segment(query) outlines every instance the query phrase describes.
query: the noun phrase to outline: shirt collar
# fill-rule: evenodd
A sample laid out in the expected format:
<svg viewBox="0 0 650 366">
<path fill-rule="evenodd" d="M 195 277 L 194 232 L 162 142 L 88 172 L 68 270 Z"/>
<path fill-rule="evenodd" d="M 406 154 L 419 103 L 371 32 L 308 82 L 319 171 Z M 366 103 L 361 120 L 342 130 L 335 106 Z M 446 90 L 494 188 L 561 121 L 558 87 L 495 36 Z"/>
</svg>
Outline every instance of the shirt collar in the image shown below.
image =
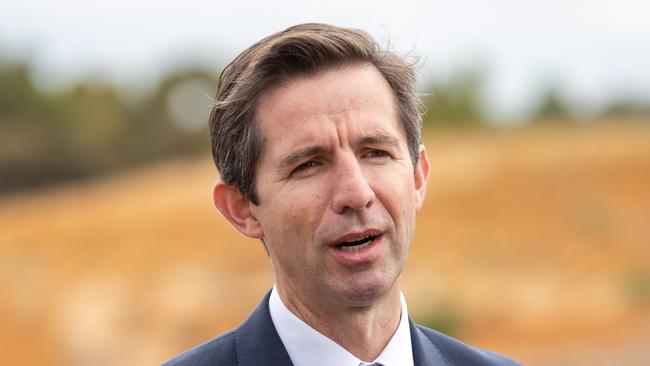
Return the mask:
<svg viewBox="0 0 650 366">
<path fill-rule="evenodd" d="M 282 302 L 274 285 L 269 301 L 269 309 L 273 323 L 292 361 L 295 366 L 329 366 L 333 365 L 350 366 L 367 365 L 338 344 L 313 328 L 292 313 Z M 401 307 L 401 315 L 400 322 L 396 331 L 383 351 L 377 358 L 369 363 L 378 362 L 385 366 L 413 366 L 413 358 L 407 308 L 403 295 L 400 295 Z"/>
</svg>

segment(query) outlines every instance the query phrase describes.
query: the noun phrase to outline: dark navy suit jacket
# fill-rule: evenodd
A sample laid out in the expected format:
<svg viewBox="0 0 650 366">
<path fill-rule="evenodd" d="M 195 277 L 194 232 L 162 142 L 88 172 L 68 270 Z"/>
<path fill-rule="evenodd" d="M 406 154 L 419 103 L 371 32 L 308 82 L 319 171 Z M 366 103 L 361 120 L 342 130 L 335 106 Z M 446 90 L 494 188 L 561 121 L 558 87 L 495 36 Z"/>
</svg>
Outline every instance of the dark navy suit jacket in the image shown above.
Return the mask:
<svg viewBox="0 0 650 366">
<path fill-rule="evenodd" d="M 162 366 L 293 366 L 289 356 L 275 328 L 270 315 L 268 303 L 270 291 L 250 316 L 240 327 L 223 334 L 168 361 Z M 476 349 L 443 334 L 425 327 L 416 324 L 409 318 L 414 366 L 516 366 L 520 364 L 502 356 L 487 351 Z"/>
</svg>

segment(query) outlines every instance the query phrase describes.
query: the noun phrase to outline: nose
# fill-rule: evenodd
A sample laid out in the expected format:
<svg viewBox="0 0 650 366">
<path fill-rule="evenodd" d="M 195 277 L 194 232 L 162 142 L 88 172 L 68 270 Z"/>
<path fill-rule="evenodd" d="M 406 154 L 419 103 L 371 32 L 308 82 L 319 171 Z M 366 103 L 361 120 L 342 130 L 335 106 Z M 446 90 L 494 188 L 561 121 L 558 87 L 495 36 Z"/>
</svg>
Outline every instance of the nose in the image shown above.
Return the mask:
<svg viewBox="0 0 650 366">
<path fill-rule="evenodd" d="M 375 198 L 375 194 L 364 175 L 360 165 L 356 158 L 344 159 L 339 163 L 331 183 L 333 187 L 331 199 L 332 205 L 334 212 L 341 214 L 351 210 L 358 211 L 370 206 L 373 202 Z"/>
</svg>

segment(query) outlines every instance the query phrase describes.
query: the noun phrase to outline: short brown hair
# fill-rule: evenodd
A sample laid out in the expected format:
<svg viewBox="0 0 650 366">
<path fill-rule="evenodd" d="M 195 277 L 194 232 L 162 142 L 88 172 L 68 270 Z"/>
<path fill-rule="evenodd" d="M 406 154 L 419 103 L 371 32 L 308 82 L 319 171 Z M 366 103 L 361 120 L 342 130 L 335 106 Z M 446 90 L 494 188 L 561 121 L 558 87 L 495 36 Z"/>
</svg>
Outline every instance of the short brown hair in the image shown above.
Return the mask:
<svg viewBox="0 0 650 366">
<path fill-rule="evenodd" d="M 415 92 L 415 72 L 412 64 L 391 52 L 382 50 L 369 34 L 361 30 L 337 27 L 329 25 L 309 23 L 297 25 L 262 39 L 243 52 L 224 68 L 220 76 L 214 105 L 210 115 L 209 123 L 213 157 L 224 183 L 236 187 L 244 197 L 254 204 L 258 204 L 255 186 L 256 165 L 264 147 L 264 139 L 254 114 L 256 101 L 259 95 L 270 88 L 287 82 L 294 77 L 311 75 L 328 68 L 358 63 L 366 63 L 374 65 L 388 82 L 395 96 L 400 118 L 406 132 L 409 151 L 414 168 L 418 162 L 422 114 L 419 101 Z"/>
</svg>

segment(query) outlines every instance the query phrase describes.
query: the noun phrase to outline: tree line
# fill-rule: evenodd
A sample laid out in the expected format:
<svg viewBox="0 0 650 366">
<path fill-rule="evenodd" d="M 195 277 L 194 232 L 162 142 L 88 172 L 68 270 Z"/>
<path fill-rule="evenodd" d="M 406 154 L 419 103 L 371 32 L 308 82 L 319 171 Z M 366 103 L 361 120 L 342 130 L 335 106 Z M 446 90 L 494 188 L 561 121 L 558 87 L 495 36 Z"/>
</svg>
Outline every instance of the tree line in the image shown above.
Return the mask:
<svg viewBox="0 0 650 366">
<path fill-rule="evenodd" d="M 217 73 L 194 68 L 173 72 L 163 78 L 154 90 L 139 98 L 129 97 L 130 93 L 104 82 L 85 80 L 55 92 L 46 92 L 39 89 L 33 81 L 33 70 L 27 63 L 0 61 L 0 194 L 66 180 L 86 178 L 173 156 L 199 154 L 208 154 L 210 149 L 207 131 L 207 120 L 217 79 Z M 458 72 L 444 82 L 430 83 L 422 99 L 427 112 L 424 119 L 424 128 L 483 125 L 488 118 L 483 103 L 483 76 L 479 72 Z M 538 108 L 529 116 L 531 120 L 571 120 L 573 110 L 557 91 L 550 89 L 540 99 Z M 650 108 L 624 102 L 612 106 L 603 113 L 619 115 L 639 114 L 650 116 Z"/>
</svg>

